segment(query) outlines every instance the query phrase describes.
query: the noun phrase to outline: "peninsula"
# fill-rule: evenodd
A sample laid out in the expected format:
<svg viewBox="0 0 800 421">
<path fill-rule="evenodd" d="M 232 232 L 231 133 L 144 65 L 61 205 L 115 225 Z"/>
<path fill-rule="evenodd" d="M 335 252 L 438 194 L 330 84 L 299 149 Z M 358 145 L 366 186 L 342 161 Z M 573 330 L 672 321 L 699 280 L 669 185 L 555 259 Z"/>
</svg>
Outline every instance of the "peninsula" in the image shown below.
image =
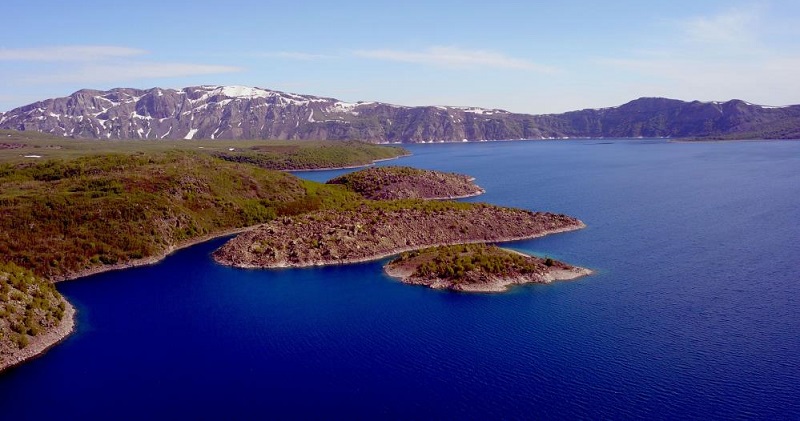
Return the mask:
<svg viewBox="0 0 800 421">
<path fill-rule="evenodd" d="M 454 199 L 475 196 L 485 193 L 483 189 L 474 184 L 474 178 L 466 175 L 398 166 L 389 166 L 385 167 L 372 167 L 346 174 L 329 180 L 326 184 L 337 184 L 342 185 L 368 199 L 375 200 L 416 199 Z"/>
<path fill-rule="evenodd" d="M 342 187 L 306 181 L 285 172 L 269 170 L 263 167 L 286 170 L 370 164 L 374 161 L 408 154 L 404 149 L 356 143 L 302 142 L 298 145 L 260 141 L 188 141 L 177 144 L 149 142 L 103 142 L 60 139 L 39 133 L 3 131 L 0 146 L 0 371 L 38 355 L 70 334 L 74 325 L 74 309 L 56 290 L 52 283 L 102 272 L 156 262 L 174 250 L 221 235 L 231 235 L 276 218 L 325 209 L 332 209 L 363 200 L 361 196 Z M 260 165 L 223 158 L 218 154 L 237 152 L 259 159 Z"/>
<path fill-rule="evenodd" d="M 213 254 L 217 262 L 226 265 L 247 268 L 301 267 L 369 261 L 411 250 L 440 245 L 510 241 L 532 238 L 554 233 L 580 229 L 585 226 L 580 220 L 561 214 L 538 212 L 482 204 L 413 200 L 395 201 L 367 201 L 335 211 L 327 210 L 277 219 L 245 233 L 231 240 Z"/>
<path fill-rule="evenodd" d="M 529 283 L 547 283 L 557 280 L 567 280 L 591 274 L 590 270 L 573 266 L 548 258 L 540 258 L 485 244 L 466 244 L 462 245 L 444 246 L 403 253 L 384 267 L 387 274 L 409 284 L 424 285 L 437 289 L 445 289 L 466 292 L 503 292 L 513 285 Z"/>
</svg>

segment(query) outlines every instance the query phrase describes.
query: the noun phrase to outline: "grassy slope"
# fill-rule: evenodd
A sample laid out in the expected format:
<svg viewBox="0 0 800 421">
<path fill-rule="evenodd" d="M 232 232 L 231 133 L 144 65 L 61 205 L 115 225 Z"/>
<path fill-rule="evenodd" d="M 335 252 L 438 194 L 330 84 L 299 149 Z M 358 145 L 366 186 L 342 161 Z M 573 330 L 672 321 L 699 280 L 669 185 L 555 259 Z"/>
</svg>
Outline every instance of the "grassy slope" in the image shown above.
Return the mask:
<svg viewBox="0 0 800 421">
<path fill-rule="evenodd" d="M 160 154 L 147 154 L 90 156 L 66 161 L 52 160 L 28 164 L 0 164 L 0 256 L 51 279 L 65 278 L 92 267 L 158 255 L 177 243 L 204 235 L 266 222 L 280 215 L 290 215 L 332 206 L 358 196 L 332 186 L 318 185 L 281 172 L 264 170 L 253 166 L 226 162 L 198 152 L 169 152 Z"/>
<path fill-rule="evenodd" d="M 511 252 L 493 245 L 479 244 L 466 244 L 462 245 L 443 246 L 402 253 L 399 257 L 392 261 L 389 265 L 409 262 L 416 266 L 413 276 L 424 278 L 439 278 L 449 280 L 455 283 L 465 280 L 472 275 L 488 274 L 499 276 L 513 276 L 519 274 L 542 273 L 555 263 L 552 259 L 543 259 Z"/>
<path fill-rule="evenodd" d="M 202 237 L 268 221 L 277 217 L 330 208 L 340 208 L 363 199 L 339 186 L 330 186 L 303 180 L 283 172 L 267 170 L 248 163 L 232 162 L 217 158 L 222 154 L 244 154 L 257 158 L 262 167 L 282 169 L 301 169 L 368 164 L 377 159 L 391 158 L 407 153 L 402 149 L 348 142 L 187 141 L 167 142 L 137 141 L 92 141 L 58 138 L 40 133 L 0 131 L 0 358 L 0 369 L 20 352 L 28 352 L 28 343 L 46 345 L 59 337 L 54 328 L 64 317 L 65 302 L 49 281 L 73 277 L 87 271 L 161 255 L 175 245 Z M 36 154 L 42 158 L 24 157 Z M 54 337 L 43 339 L 43 333 Z"/>
<path fill-rule="evenodd" d="M 35 275 L 30 271 L 9 263 L 0 263 L 0 360 L 18 349 L 25 348 L 33 337 L 40 335 L 47 329 L 54 327 L 62 320 L 66 306 L 60 295 L 52 284 Z"/>
<path fill-rule="evenodd" d="M 275 141 L 253 140 L 183 140 L 173 141 L 138 140 L 108 141 L 69 139 L 36 132 L 27 132 L 0 130 L 0 163 L 20 163 L 54 158 L 68 160 L 91 155 L 106 154 L 134 154 L 138 153 L 157 154 L 172 151 L 193 151 L 216 155 L 236 161 L 253 163 L 268 169 L 295 170 L 367 165 L 376 160 L 393 158 L 407 154 L 407 151 L 401 148 L 346 141 Z M 26 158 L 25 155 L 37 155 L 43 158 Z"/>
<path fill-rule="evenodd" d="M 455 197 L 461 197 L 478 194 L 483 191 L 474 184 L 471 177 L 459 174 L 397 166 L 384 166 L 367 168 L 340 176 L 328 181 L 327 184 L 338 184 L 343 185 L 369 199 L 378 200 L 406 199 L 411 198 L 436 199 Z"/>
</svg>

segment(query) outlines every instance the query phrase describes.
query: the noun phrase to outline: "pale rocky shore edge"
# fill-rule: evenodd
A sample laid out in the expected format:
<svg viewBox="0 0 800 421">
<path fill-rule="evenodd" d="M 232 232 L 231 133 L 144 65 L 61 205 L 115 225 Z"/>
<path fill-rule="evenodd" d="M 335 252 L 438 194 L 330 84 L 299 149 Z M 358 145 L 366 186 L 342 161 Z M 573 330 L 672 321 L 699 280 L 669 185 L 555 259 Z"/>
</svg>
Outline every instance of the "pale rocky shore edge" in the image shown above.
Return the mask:
<svg viewBox="0 0 800 421">
<path fill-rule="evenodd" d="M 426 200 L 454 200 L 467 198 L 479 196 L 485 193 L 485 191 L 483 188 L 479 188 L 479 191 L 472 193 L 464 195 L 448 196 L 442 197 L 438 197 L 426 198 Z"/>
<path fill-rule="evenodd" d="M 505 237 L 489 240 L 482 239 L 478 240 L 457 241 L 411 246 L 393 249 L 390 251 L 360 258 L 345 259 L 341 259 L 329 261 L 321 261 L 305 262 L 297 264 L 288 262 L 284 260 L 268 266 L 263 266 L 248 264 L 233 264 L 219 260 L 215 254 L 211 256 L 218 264 L 246 269 L 294 268 L 340 265 L 368 262 L 378 260 L 405 252 L 431 247 L 446 246 L 465 244 L 498 243 L 511 242 L 532 239 L 554 234 L 573 231 L 585 228 L 586 226 L 583 222 L 579 221 L 579 223 L 568 227 L 564 227 L 540 232 L 531 235 L 516 237 Z"/>
<path fill-rule="evenodd" d="M 495 293 L 506 292 L 511 286 L 535 283 L 542 284 L 548 284 L 555 281 L 560 281 L 573 280 L 594 273 L 589 269 L 572 265 L 572 269 L 564 269 L 552 270 L 545 274 L 542 279 L 534 276 L 517 276 L 508 278 L 496 277 L 490 282 L 483 284 L 472 284 L 462 285 L 453 291 L 476 293 Z M 384 272 L 391 277 L 397 279 L 401 282 L 411 285 L 423 285 L 435 289 L 448 289 L 450 284 L 444 281 L 431 283 L 423 282 L 416 282 L 411 279 L 412 271 L 406 268 L 394 267 L 389 267 L 388 265 L 384 267 Z M 524 256 L 530 256 L 514 250 L 503 249 Z"/>
<path fill-rule="evenodd" d="M 0 373 L 6 370 L 43 354 L 48 350 L 62 341 L 72 334 L 75 328 L 76 310 L 64 297 L 62 300 L 65 304 L 65 310 L 62 319 L 56 327 L 41 334 L 31 338 L 29 343 L 26 347 L 15 352 L 11 355 L 0 357 Z"/>
</svg>

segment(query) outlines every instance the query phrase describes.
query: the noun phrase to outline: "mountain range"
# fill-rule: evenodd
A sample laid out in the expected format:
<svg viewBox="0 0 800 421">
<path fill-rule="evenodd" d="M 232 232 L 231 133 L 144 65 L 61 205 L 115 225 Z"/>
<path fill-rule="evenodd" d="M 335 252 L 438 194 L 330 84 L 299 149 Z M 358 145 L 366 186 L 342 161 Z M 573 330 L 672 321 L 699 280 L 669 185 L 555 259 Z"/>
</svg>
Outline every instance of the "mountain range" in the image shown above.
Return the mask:
<svg viewBox="0 0 800 421">
<path fill-rule="evenodd" d="M 800 105 L 777 107 L 758 105 L 739 100 L 720 102 L 683 101 L 663 98 L 641 98 L 616 107 L 575 111 L 559 114 L 533 115 L 514 113 L 498 109 L 444 106 L 402 106 L 376 102 L 350 103 L 331 98 L 295 94 L 266 89 L 237 86 L 203 86 L 176 89 L 146 89 L 117 88 L 106 91 L 84 89 L 65 97 L 44 100 L 0 114 L 0 129 L 29 130 L 76 138 L 119 139 L 296 139 L 340 140 L 351 139 L 377 143 L 418 143 L 448 141 L 586 138 L 629 138 L 648 137 L 724 139 L 800 139 Z"/>
</svg>

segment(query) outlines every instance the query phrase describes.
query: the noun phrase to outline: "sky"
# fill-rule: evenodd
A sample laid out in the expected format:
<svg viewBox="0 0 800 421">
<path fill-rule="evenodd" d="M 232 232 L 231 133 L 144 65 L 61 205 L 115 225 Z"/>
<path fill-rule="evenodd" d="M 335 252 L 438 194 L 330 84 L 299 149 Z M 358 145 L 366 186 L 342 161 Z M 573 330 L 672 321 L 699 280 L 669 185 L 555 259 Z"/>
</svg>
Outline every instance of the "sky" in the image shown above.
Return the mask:
<svg viewBox="0 0 800 421">
<path fill-rule="evenodd" d="M 106 90 L 117 87 L 148 88 L 179 88 L 197 85 L 242 85 L 356 101 L 379 101 L 402 105 L 437 105 L 472 106 L 538 114 L 615 106 L 640 97 L 666 97 L 684 100 L 723 101 L 736 98 L 763 105 L 786 105 L 800 102 L 800 0 L 681 0 L 659 1 L 626 0 L 492 1 L 236 1 L 174 1 L 4 0 L 0 37 L 0 112 L 47 98 L 66 96 L 82 88 Z"/>
</svg>

